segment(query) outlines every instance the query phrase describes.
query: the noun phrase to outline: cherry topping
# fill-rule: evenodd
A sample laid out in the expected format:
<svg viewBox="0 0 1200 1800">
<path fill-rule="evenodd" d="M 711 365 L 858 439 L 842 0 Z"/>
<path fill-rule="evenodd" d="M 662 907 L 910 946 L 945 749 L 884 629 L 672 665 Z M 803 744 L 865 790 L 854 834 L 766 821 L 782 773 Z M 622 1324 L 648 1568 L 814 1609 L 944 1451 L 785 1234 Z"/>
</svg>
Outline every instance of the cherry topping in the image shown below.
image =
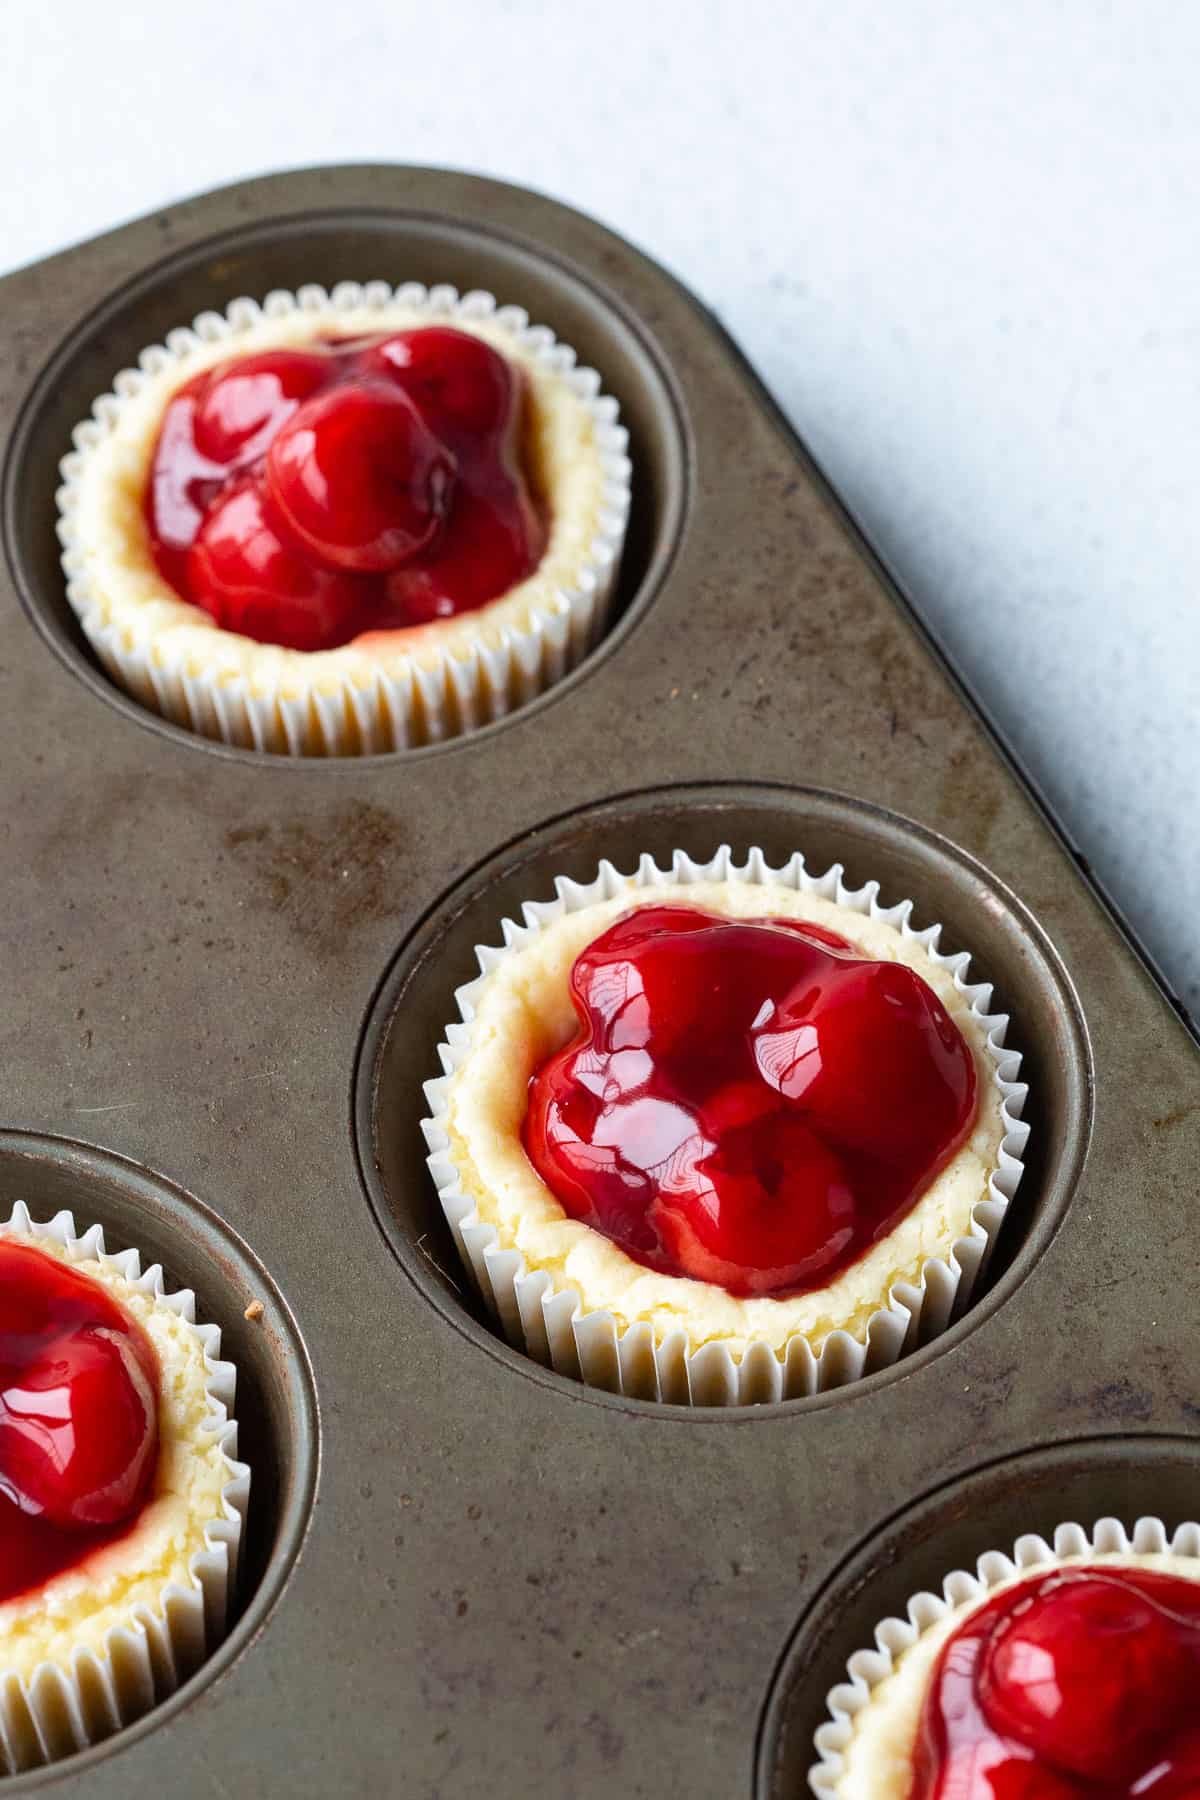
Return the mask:
<svg viewBox="0 0 1200 1800">
<path fill-rule="evenodd" d="M 427 427 L 407 394 L 383 384 L 363 382 L 332 388 L 307 400 L 277 432 L 267 453 L 267 486 L 286 524 L 310 555 L 336 568 L 362 572 L 393 570 L 430 544 L 439 529 L 450 504 L 455 468 L 453 457 Z"/>
<path fill-rule="evenodd" d="M 813 988 L 802 985 L 785 996 L 754 1033 L 755 1064 L 762 1079 L 792 1105 L 802 1109 L 832 1141 L 856 1147 L 886 1161 L 920 1157 L 930 1138 L 952 1138 L 958 1129 L 961 1095 L 970 1084 L 970 1051 L 931 989 L 906 964 L 862 961 L 851 968 L 834 962 Z M 884 1108 L 874 1106 L 876 1095 L 888 1096 Z"/>
<path fill-rule="evenodd" d="M 36 1586 L 127 1529 L 145 1501 L 157 1460 L 157 1362 L 146 1335 L 104 1289 L 85 1275 L 35 1247 L 0 1239 L 0 1602 Z"/>
<path fill-rule="evenodd" d="M 474 610 L 514 588 L 535 569 L 545 549 L 546 527 L 522 463 L 525 383 L 522 372 L 478 337 L 445 326 L 363 339 L 320 341 L 303 349 L 270 351 L 228 362 L 184 385 L 166 408 L 146 491 L 146 515 L 154 555 L 165 580 L 224 627 L 267 643 L 315 651 Z"/>
<path fill-rule="evenodd" d="M 1092 1568 L 1046 1574 L 1003 1593 L 964 1622 L 943 1647 L 923 1708 L 911 1800 L 1063 1800 L 1094 1795 L 1106 1800 L 1132 1800 L 1133 1795 L 1178 1800 L 1200 1793 L 1200 1727 L 1194 1703 L 1200 1679 L 1200 1585 L 1148 1570 Z"/>
<path fill-rule="evenodd" d="M 311 651 L 329 648 L 348 640 L 364 620 L 361 590 L 350 575 L 306 562 L 287 537 L 258 481 L 252 477 L 227 490 L 205 519 L 186 563 L 190 593 L 223 628 L 294 649 Z"/>
<path fill-rule="evenodd" d="M 196 450 L 203 456 L 221 465 L 252 460 L 264 455 L 278 430 L 329 376 L 329 358 L 323 352 L 280 349 L 248 357 L 216 370 L 198 390 L 193 431 Z"/>
<path fill-rule="evenodd" d="M 833 934 L 787 920 L 734 921 L 685 906 L 642 908 L 620 919 L 581 953 L 570 976 L 579 1032 L 532 1078 L 523 1138 L 529 1158 L 570 1216 L 589 1223 L 651 1268 L 714 1282 L 735 1294 L 798 1293 L 822 1284 L 893 1226 L 963 1142 L 974 1118 L 976 1078 L 972 1054 L 933 992 L 907 966 L 864 960 Z"/>
<path fill-rule="evenodd" d="M 482 440 L 499 436 L 510 424 L 520 396 L 504 359 L 481 339 L 450 327 L 430 327 L 395 333 L 374 346 L 363 359 L 366 367 L 394 378 L 436 428 L 448 432 L 450 438 L 461 436 Z"/>
<path fill-rule="evenodd" d="M 516 585 L 540 559 L 544 533 L 529 498 L 516 490 L 497 497 L 463 492 L 455 507 L 456 531 L 427 558 L 405 564 L 387 577 L 387 605 L 399 616 L 413 623 L 421 623 L 483 605 L 495 592 L 504 593 Z"/>
</svg>

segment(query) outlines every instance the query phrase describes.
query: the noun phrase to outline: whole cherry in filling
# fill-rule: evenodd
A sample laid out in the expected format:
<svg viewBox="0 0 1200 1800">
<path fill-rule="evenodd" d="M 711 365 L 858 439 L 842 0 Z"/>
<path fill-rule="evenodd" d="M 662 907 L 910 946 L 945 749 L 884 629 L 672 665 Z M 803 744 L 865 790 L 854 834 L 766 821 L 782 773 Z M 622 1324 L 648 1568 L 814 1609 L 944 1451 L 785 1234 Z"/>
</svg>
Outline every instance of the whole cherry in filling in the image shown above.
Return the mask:
<svg viewBox="0 0 1200 1800">
<path fill-rule="evenodd" d="M 716 1283 L 735 1295 L 798 1294 L 823 1284 L 894 1225 L 967 1138 L 977 1111 L 973 1054 L 932 989 L 905 964 L 865 959 L 840 936 L 803 922 L 781 919 L 733 920 L 685 906 L 646 906 L 617 921 L 581 952 L 570 974 L 579 1031 L 531 1078 L 524 1144 L 535 1168 L 570 1216 L 588 1223 L 652 1269 Z"/>
<path fill-rule="evenodd" d="M 103 1287 L 76 1268 L 31 1245 L 0 1236 L 0 1603 L 36 1588 L 129 1530 L 148 1497 L 158 1459 L 158 1368 L 154 1350 L 138 1325 Z"/>
<path fill-rule="evenodd" d="M 958 1626 L 940 1653 L 920 1719 L 910 1800 L 1138 1800 L 1196 1800 L 1200 1784 L 1200 1584 L 1149 1569 L 1096 1566 L 1055 1571 L 1005 1590 Z"/>
<path fill-rule="evenodd" d="M 301 349 L 280 349 L 232 359 L 184 384 L 169 401 L 157 441 L 146 494 L 146 519 L 159 571 L 181 596 L 206 609 L 220 626 L 264 642 L 307 651 L 330 649 L 375 632 L 411 628 L 478 608 L 512 589 L 535 569 L 545 549 L 546 527 L 523 460 L 527 399 L 524 373 L 480 338 L 451 327 L 431 327 L 355 339 L 322 338 Z"/>
</svg>

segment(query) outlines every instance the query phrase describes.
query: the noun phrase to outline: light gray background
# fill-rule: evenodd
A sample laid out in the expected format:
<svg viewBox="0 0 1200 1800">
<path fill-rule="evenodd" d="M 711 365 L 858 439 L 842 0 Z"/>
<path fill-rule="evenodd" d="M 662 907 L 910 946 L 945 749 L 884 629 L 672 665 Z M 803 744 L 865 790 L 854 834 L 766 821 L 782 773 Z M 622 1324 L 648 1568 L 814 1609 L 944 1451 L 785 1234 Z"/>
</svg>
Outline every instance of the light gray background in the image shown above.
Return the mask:
<svg viewBox="0 0 1200 1800">
<path fill-rule="evenodd" d="M 211 6 L 167 0 L 0 0 L 0 269 L 15 266 L 171 200 L 250 173 L 322 161 L 391 159 L 463 166 L 536 186 L 603 218 L 672 268 L 708 300 L 737 337 L 1189 1005 L 1200 1011 L 1200 835 L 1196 832 L 1200 680 L 1200 10 L 1174 0 L 903 0 L 613 0 L 536 5 L 532 0 L 263 0 Z"/>
</svg>

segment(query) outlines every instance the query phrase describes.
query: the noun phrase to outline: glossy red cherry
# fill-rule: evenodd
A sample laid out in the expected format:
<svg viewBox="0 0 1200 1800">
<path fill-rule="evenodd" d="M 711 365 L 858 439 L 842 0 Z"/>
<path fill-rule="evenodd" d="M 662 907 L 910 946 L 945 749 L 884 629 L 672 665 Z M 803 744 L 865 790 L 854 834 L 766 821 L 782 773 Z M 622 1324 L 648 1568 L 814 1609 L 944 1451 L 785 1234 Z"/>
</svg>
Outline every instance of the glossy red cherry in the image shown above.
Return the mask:
<svg viewBox="0 0 1200 1800">
<path fill-rule="evenodd" d="M 188 552 L 204 521 L 206 512 L 228 483 L 228 470 L 200 454 L 195 445 L 195 424 L 199 384 L 193 382 L 170 401 L 164 414 L 146 496 L 147 521 L 157 563 L 165 578 L 180 592 L 187 595 L 186 566 Z"/>
<path fill-rule="evenodd" d="M 345 643 L 364 622 L 366 610 L 361 590 L 354 576 L 310 564 L 287 538 L 285 529 L 273 515 L 259 483 L 252 477 L 230 490 L 208 514 L 187 561 L 188 592 L 224 629 L 298 650 L 315 651 Z"/>
<path fill-rule="evenodd" d="M 921 1711 L 910 1800 L 1145 1800 L 1194 1800 L 1200 1792 L 1200 1728 L 1194 1699 L 1200 1690 L 1200 1585 L 1146 1568 L 1093 1567 L 1056 1571 L 1001 1592 L 957 1627 L 941 1651 Z"/>
<path fill-rule="evenodd" d="M 154 1392 L 152 1372 L 141 1365 L 133 1341 L 100 1325 L 77 1330 L 48 1344 L 37 1361 L 12 1376 L 0 1394 L 0 1490 L 23 1510 L 61 1526 L 106 1525 L 126 1516 L 136 1504 L 155 1448 L 152 1430 Z"/>
<path fill-rule="evenodd" d="M 544 531 L 528 497 L 520 492 L 505 493 L 502 503 L 460 489 L 454 507 L 455 531 L 420 558 L 401 567 L 386 577 L 386 605 L 398 624 L 422 624 L 482 605 L 496 592 L 504 593 L 517 585 L 539 561 L 544 547 Z"/>
<path fill-rule="evenodd" d="M 744 1293 L 796 1291 L 818 1280 L 831 1261 L 839 1259 L 854 1240 L 857 1205 L 841 1160 L 801 1120 L 778 1112 L 752 1115 L 745 1123 L 717 1130 L 705 1153 L 691 1158 L 658 1185 L 654 1217 L 662 1247 L 684 1275 Z"/>
<path fill-rule="evenodd" d="M 193 439 L 200 454 L 219 464 L 248 464 L 264 455 L 276 432 L 306 399 L 331 376 L 333 366 L 328 355 L 318 351 L 283 349 L 258 353 L 219 368 L 197 389 Z"/>
<path fill-rule="evenodd" d="M 104 1289 L 74 1268 L 33 1247 L 4 1239 L 0 1244 L 0 1602 L 76 1561 L 133 1519 L 144 1502 L 158 1460 L 157 1365 L 152 1347 L 137 1325 Z"/>
<path fill-rule="evenodd" d="M 456 464 L 449 450 L 433 435 L 406 394 L 377 381 L 333 387 L 304 403 L 276 433 L 267 456 L 267 486 L 286 523 L 310 555 L 335 568 L 358 572 L 381 572 L 397 568 L 433 542 L 450 505 Z"/>
<path fill-rule="evenodd" d="M 681 905 L 642 908 L 620 919 L 583 951 L 571 971 L 572 996 L 581 1025 L 575 1038 L 532 1077 L 524 1130 L 526 1153 L 567 1213 L 609 1236 L 650 1267 L 719 1284 L 734 1294 L 801 1292 L 827 1281 L 908 1208 L 969 1131 L 976 1104 L 972 1055 L 925 983 L 895 980 L 896 967 L 856 957 L 842 940 L 789 921 L 734 921 Z M 814 1104 L 808 1088 L 791 1093 L 796 1039 L 809 1031 L 819 1055 L 828 1029 L 831 1055 Z M 881 1041 L 879 1068 L 870 1069 L 874 1039 Z M 959 1070 L 957 1086 L 947 1080 L 946 1061 Z M 788 1033 L 788 1057 L 773 1056 Z"/>
<path fill-rule="evenodd" d="M 1033 1750 L 1040 1759 L 1063 1772 L 1095 1781 L 1131 1781 L 1145 1770 L 1155 1744 L 1179 1706 L 1197 1667 L 1169 1614 L 1126 1582 L 1096 1574 L 1048 1583 L 996 1625 L 979 1670 L 978 1691 L 984 1713 L 993 1728 Z"/>
<path fill-rule="evenodd" d="M 964 1111 L 974 1097 L 975 1071 L 972 1053 L 938 998 L 913 970 L 900 963 L 831 959 L 825 969 L 805 976 L 753 1033 L 755 1060 L 759 1075 L 831 1142 L 886 1160 L 911 1158 L 932 1140 L 953 1142 Z"/>
<path fill-rule="evenodd" d="M 908 1800 L 936 1794 L 937 1800 L 1081 1800 L 1080 1788 L 1075 1781 L 1021 1755 L 1014 1756 L 992 1745 L 962 1749 L 942 1765 L 936 1789 L 914 1789 Z"/>
<path fill-rule="evenodd" d="M 472 334 L 449 327 L 428 327 L 387 335 L 364 356 L 364 366 L 396 381 L 437 428 L 479 439 L 495 437 L 507 428 L 520 397 L 518 373 L 497 350 Z"/>
<path fill-rule="evenodd" d="M 1188 1718 L 1189 1709 L 1185 1702 L 1182 1722 L 1177 1716 L 1168 1752 L 1155 1760 L 1152 1768 L 1133 1791 L 1137 1800 L 1195 1800 L 1200 1793 L 1200 1725 Z"/>
</svg>

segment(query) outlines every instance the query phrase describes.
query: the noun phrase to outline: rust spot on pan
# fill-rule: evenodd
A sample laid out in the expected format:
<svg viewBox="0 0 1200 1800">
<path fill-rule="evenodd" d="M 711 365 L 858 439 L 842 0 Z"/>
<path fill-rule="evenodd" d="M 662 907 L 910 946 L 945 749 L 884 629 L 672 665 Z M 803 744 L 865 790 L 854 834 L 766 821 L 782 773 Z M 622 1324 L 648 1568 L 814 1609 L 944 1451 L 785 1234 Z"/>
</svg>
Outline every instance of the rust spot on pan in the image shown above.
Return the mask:
<svg viewBox="0 0 1200 1800">
<path fill-rule="evenodd" d="M 335 953 L 358 926 L 394 913 L 402 900 L 404 883 L 397 862 L 404 835 L 400 822 L 384 808 L 356 799 L 326 819 L 296 818 L 237 826 L 225 832 L 225 844 L 236 860 L 251 868 L 257 897 L 264 908 L 277 916 L 310 947 L 322 953 Z"/>
</svg>

